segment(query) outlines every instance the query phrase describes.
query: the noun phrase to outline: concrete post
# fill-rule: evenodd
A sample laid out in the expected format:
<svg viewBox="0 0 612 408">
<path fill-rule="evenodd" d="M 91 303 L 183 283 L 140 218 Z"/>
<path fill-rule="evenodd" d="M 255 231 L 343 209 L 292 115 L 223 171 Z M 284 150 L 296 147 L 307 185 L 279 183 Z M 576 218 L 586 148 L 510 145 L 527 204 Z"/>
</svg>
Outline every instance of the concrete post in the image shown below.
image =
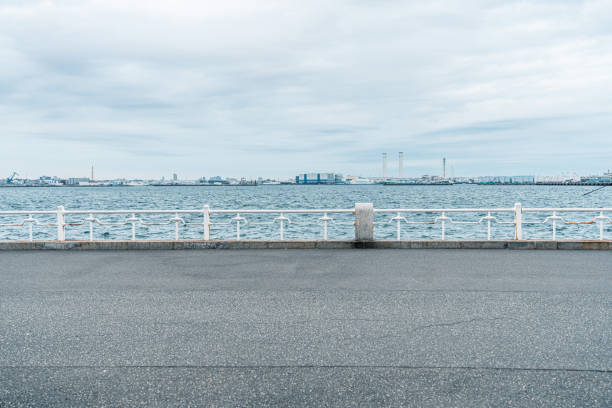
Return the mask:
<svg viewBox="0 0 612 408">
<path fill-rule="evenodd" d="M 65 213 L 64 215 L 65 210 L 63 206 L 58 206 L 57 209 L 57 240 L 60 241 L 64 241 L 65 239 Z"/>
<path fill-rule="evenodd" d="M 515 235 L 515 240 L 522 240 L 522 226 L 523 220 L 522 207 L 521 203 L 515 203 L 514 210 Z"/>
<path fill-rule="evenodd" d="M 210 240 L 210 209 L 209 205 L 205 205 L 203 209 L 203 226 L 204 234 L 203 239 L 206 240 Z"/>
<path fill-rule="evenodd" d="M 369 241 L 374 240 L 374 208 L 372 203 L 355 203 L 355 241 Z"/>
</svg>

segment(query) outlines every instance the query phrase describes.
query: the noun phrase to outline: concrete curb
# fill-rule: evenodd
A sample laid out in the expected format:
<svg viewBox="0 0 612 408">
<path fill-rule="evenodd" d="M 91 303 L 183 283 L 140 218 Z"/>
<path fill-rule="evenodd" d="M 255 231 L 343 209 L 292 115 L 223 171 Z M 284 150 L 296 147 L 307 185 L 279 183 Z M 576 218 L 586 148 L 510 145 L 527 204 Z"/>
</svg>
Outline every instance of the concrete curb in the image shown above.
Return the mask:
<svg viewBox="0 0 612 408">
<path fill-rule="evenodd" d="M 518 250 L 522 249 L 537 250 L 612 250 L 612 241 L 585 240 L 581 241 L 560 241 L 538 240 L 517 241 L 511 240 L 448 240 L 364 241 L 332 240 L 325 241 L 317 240 L 287 241 L 231 241 L 226 241 L 61 241 L 22 241 L 0 242 L 0 251 L 11 250 L 176 250 L 199 249 L 350 249 L 354 248 L 391 249 L 509 249 Z"/>
</svg>

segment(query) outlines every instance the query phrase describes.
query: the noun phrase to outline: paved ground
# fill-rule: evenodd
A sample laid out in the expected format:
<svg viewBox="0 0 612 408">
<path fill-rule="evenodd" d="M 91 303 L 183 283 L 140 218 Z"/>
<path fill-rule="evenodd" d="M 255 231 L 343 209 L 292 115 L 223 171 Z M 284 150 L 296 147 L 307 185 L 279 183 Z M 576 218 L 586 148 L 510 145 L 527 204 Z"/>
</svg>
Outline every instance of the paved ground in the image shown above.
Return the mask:
<svg viewBox="0 0 612 408">
<path fill-rule="evenodd" d="M 471 250 L 266 250 L 208 251 L 38 252 L 0 252 L 0 406 L 169 406 L 203 405 L 334 406 L 406 405 L 423 406 L 612 406 L 612 252 Z"/>
</svg>

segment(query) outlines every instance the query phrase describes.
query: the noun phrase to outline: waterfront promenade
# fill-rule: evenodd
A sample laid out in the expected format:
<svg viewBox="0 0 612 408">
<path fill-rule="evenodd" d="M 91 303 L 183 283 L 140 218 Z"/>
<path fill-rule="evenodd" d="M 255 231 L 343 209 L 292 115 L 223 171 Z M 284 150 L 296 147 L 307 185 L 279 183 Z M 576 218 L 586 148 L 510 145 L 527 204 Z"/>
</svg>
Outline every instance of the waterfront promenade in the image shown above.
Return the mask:
<svg viewBox="0 0 612 408">
<path fill-rule="evenodd" d="M 244 250 L 236 251 L 0 251 L 0 406 L 183 406 L 190 405 L 211 406 L 371 406 L 375 405 L 452 406 L 612 406 L 612 251 L 407 250 Z"/>
</svg>

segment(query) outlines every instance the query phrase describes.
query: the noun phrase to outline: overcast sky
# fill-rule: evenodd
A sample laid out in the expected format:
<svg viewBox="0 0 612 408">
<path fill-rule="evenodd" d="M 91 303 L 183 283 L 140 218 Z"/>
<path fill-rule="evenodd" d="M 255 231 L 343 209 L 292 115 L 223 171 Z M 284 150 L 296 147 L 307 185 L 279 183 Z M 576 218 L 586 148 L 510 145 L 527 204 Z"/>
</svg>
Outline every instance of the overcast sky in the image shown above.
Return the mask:
<svg viewBox="0 0 612 408">
<path fill-rule="evenodd" d="M 479 1 L 307 0 L 258 1 L 148 0 L 1 0 L 0 9 L 0 179 L 15 170 L 24 175 L 86 176 L 92 162 L 98 177 L 169 177 L 174 171 L 184 178 L 216 175 L 289 177 L 304 171 L 326 171 L 375 176 L 381 175 L 381 152 L 389 153 L 389 173 L 397 172 L 397 151 L 405 151 L 405 175 L 439 174 L 443 155 L 457 175 L 600 173 L 612 166 L 612 1 Z"/>
</svg>

